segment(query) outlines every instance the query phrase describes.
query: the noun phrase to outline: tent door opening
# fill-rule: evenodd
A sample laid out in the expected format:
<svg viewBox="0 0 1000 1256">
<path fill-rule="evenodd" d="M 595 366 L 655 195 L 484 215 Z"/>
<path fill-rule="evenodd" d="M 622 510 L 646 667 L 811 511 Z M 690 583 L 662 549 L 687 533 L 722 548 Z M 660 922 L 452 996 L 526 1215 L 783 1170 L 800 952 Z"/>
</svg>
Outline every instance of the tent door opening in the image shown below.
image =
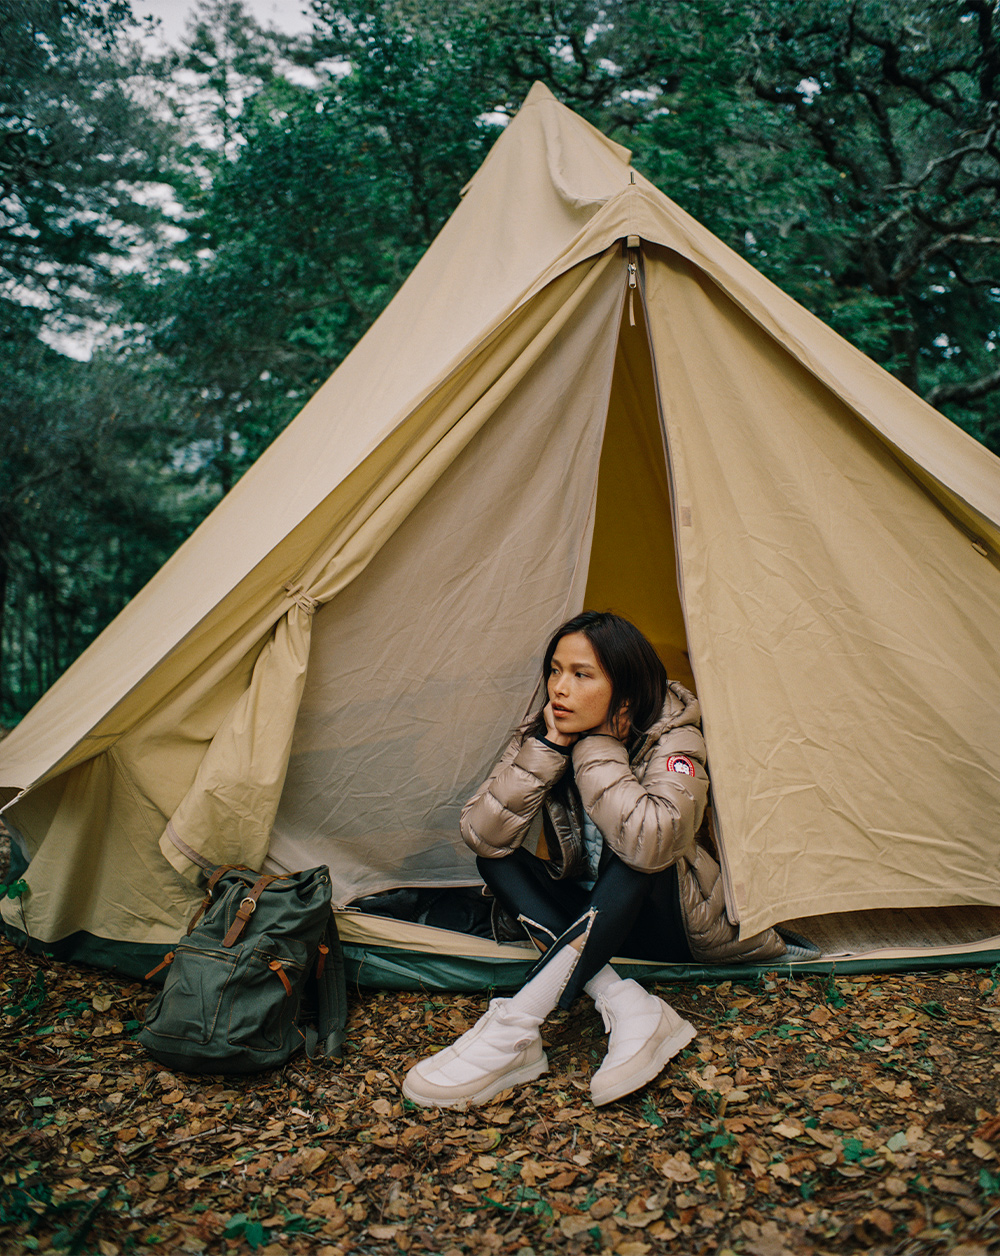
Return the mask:
<svg viewBox="0 0 1000 1256">
<path fill-rule="evenodd" d="M 643 302 L 626 300 L 622 315 L 605 434 L 600 459 L 593 540 L 584 601 L 586 609 L 612 610 L 635 623 L 655 647 L 670 677 L 695 690 L 677 575 L 673 516 L 667 462 Z"/>
<path fill-rule="evenodd" d="M 599 458 L 592 539 L 581 608 L 613 611 L 633 621 L 653 644 L 669 675 L 694 691 L 695 683 L 689 653 L 676 565 L 673 510 L 666 450 L 643 300 L 630 301 L 627 294 L 618 325 L 606 420 Z M 429 925 L 487 939 L 493 936 L 490 919 L 491 900 L 483 900 L 479 886 L 427 885 L 426 881 L 355 898 L 353 909 L 411 923 Z"/>
</svg>

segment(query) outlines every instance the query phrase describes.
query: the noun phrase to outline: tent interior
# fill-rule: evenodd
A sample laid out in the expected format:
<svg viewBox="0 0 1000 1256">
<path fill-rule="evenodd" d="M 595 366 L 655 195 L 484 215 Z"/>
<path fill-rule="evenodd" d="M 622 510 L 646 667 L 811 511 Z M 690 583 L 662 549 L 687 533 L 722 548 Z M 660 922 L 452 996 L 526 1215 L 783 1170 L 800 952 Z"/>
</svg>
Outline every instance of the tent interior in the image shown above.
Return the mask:
<svg viewBox="0 0 1000 1256">
<path fill-rule="evenodd" d="M 454 666 L 453 652 L 468 650 L 467 642 L 426 640 L 420 632 L 420 604 L 454 594 L 456 623 L 477 618 L 457 591 L 456 568 L 466 576 L 498 557 L 463 554 L 455 516 L 463 510 L 461 466 L 441 483 L 353 586 L 317 612 L 307 678 L 288 771 L 266 867 L 277 872 L 328 861 L 347 958 L 356 979 L 380 985 L 434 983 L 433 957 L 448 957 L 439 976 L 443 984 L 462 983 L 505 984 L 534 956 L 529 945 L 494 944 L 473 861 L 458 839 L 458 810 L 505 743 L 512 708 L 518 722 L 537 702 L 537 692 L 511 657 L 506 670 L 491 659 L 481 674 Z M 597 443 L 580 438 L 563 464 L 593 493 L 592 508 L 578 511 L 567 605 L 583 583 L 582 606 L 614 610 L 635 622 L 652 642 L 671 676 L 697 693 L 696 667 L 690 658 L 675 555 L 673 508 L 665 438 L 643 302 L 626 297 L 620 304 Z M 880 967 L 995 960 L 1000 952 L 1000 908 L 968 905 L 842 912 L 789 920 L 782 926 L 815 945 L 818 959 L 804 966 L 856 971 Z M 435 684 L 456 737 L 455 758 L 468 763 L 469 731 L 482 748 L 472 775 L 453 775 L 442 792 L 441 730 L 433 731 L 427 752 L 400 780 L 397 739 L 386 733 L 386 710 L 396 710 L 401 725 L 411 719 Z M 533 618 L 528 597 L 516 639 L 536 669 L 547 628 L 542 610 Z M 470 730 L 466 707 L 485 675 L 499 710 Z M 502 412 L 493 431 L 466 452 L 470 465 L 499 454 L 504 441 Z M 509 591 L 520 579 L 546 578 L 546 571 L 522 572 L 523 554 L 515 544 L 516 561 L 499 587 Z M 699 966 L 655 966 L 632 961 L 629 971 L 687 976 L 700 974 Z M 364 699 L 341 701 L 344 674 L 366 677 Z M 510 615 L 500 597 L 469 631 L 490 636 L 490 617 Z M 470 482 L 479 513 L 491 509 L 480 478 Z M 388 631 L 375 643 L 369 629 L 381 606 Z M 545 482 L 545 467 L 533 462 L 534 480 Z M 500 479 L 501 498 L 510 486 L 507 474 Z"/>
</svg>

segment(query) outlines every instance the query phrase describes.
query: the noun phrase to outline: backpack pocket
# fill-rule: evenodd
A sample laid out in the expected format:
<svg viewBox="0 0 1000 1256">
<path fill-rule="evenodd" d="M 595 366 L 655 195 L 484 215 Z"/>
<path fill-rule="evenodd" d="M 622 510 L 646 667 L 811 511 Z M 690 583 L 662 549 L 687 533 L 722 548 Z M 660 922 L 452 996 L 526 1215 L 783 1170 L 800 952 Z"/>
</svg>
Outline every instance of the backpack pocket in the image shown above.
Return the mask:
<svg viewBox="0 0 1000 1256">
<path fill-rule="evenodd" d="M 145 1030 L 164 1038 L 204 1046 L 212 1040 L 229 985 L 236 968 L 236 956 L 224 949 L 208 949 L 181 942 L 177 947 L 163 987 L 151 1006 L 145 1021 Z"/>
<path fill-rule="evenodd" d="M 227 1040 L 231 1046 L 269 1051 L 282 1049 L 297 1017 L 303 988 L 308 954 L 305 946 L 291 938 L 276 939 L 264 936 L 244 955 L 230 1004 Z"/>
</svg>

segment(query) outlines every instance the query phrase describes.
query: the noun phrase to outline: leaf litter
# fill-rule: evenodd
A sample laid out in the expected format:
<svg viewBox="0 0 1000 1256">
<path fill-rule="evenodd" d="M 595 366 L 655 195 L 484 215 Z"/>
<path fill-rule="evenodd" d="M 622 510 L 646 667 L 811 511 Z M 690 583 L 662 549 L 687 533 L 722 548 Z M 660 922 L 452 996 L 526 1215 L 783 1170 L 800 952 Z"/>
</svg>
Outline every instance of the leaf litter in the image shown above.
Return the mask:
<svg viewBox="0 0 1000 1256">
<path fill-rule="evenodd" d="M 293 1061 L 281 1071 L 247 1079 L 184 1076 L 155 1064 L 134 1041 L 153 987 L 26 954 L 5 940 L 0 945 L 0 1252 L 48 1251 L 115 1256 L 126 1253 L 416 1253 L 533 1256 L 559 1252 L 640 1256 L 660 1252 L 795 1256 L 847 1252 L 980 1256 L 1000 1250 L 1000 971 L 793 977 L 769 974 L 740 983 L 658 985 L 656 990 L 697 1026 L 698 1036 L 647 1089 L 603 1109 L 591 1105 L 588 1079 L 603 1055 L 605 1036 L 593 1009 L 582 1004 L 545 1025 L 551 1073 L 468 1113 L 419 1109 L 401 1098 L 399 1081 L 420 1054 L 448 1043 L 484 1011 L 486 996 L 355 991 L 342 1062 Z"/>
</svg>

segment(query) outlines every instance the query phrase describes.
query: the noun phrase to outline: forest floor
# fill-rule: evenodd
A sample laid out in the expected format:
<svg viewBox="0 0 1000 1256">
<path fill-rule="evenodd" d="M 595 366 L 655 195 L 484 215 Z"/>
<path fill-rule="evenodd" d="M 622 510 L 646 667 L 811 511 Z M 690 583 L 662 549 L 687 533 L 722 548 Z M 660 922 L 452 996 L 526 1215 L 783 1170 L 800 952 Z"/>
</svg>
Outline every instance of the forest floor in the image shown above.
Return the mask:
<svg viewBox="0 0 1000 1256">
<path fill-rule="evenodd" d="M 971 1256 L 1000 1251 L 1000 973 L 987 970 L 865 976 L 764 976 L 737 983 L 660 985 L 657 990 L 696 1025 L 699 1037 L 644 1091 L 602 1109 L 591 1105 L 588 1082 L 604 1051 L 603 1026 L 590 1006 L 559 1014 L 545 1026 L 551 1073 L 468 1113 L 421 1110 L 402 1099 L 398 1085 L 411 1062 L 470 1026 L 486 1007 L 484 996 L 355 990 L 342 1062 L 294 1061 L 276 1074 L 238 1080 L 177 1074 L 153 1062 L 135 1039 L 152 986 L 30 955 L 3 940 L 0 953 L 0 1252 L 135 1253 L 414 1253 L 542 1256 L 546 1253 L 748 1253 L 754 1256 L 854 1252 Z"/>
</svg>

